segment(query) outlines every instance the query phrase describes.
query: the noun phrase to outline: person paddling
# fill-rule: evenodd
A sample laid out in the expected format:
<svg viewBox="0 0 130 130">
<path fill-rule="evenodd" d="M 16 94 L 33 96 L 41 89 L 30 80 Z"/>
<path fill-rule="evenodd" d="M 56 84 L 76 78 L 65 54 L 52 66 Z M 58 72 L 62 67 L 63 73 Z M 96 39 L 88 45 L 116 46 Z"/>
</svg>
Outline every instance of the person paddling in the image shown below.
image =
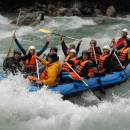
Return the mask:
<svg viewBox="0 0 130 130">
<path fill-rule="evenodd" d="M 122 28 L 121 34 L 121 38 L 119 38 L 116 42 L 114 38 L 112 39 L 111 46 L 112 48 L 116 48 L 118 50 L 120 49 L 124 46 L 125 42 L 126 38 L 127 40 L 128 30 L 129 29 L 124 28 L 123 30 Z"/>
<path fill-rule="evenodd" d="M 62 48 L 62 50 L 65 56 L 67 56 L 70 52 L 71 48 L 72 49 L 76 50 L 76 56 L 79 52 L 79 51 L 82 40 L 80 40 L 77 46 L 77 48 L 74 44 L 70 44 L 68 48 L 65 42 L 64 37 L 65 36 L 61 36 L 60 41 Z"/>
<path fill-rule="evenodd" d="M 41 59 L 37 57 L 37 58 L 40 62 L 41 64 L 45 66 L 45 70 L 40 74 L 40 79 L 36 78 L 38 77 L 28 76 L 28 78 L 29 80 L 34 82 L 38 85 L 48 85 L 50 87 L 56 86 L 57 84 L 57 83 L 61 69 L 61 64 L 59 60 L 59 56 L 58 58 L 57 54 L 50 54 L 48 57 L 48 61 L 43 59 Z"/>
<path fill-rule="evenodd" d="M 40 56 L 47 48 L 50 42 L 50 40 L 48 37 L 46 43 L 40 51 L 36 52 L 36 47 L 34 46 L 30 46 L 27 51 L 23 48 L 16 38 L 15 34 L 14 33 L 13 37 L 16 43 L 16 44 L 19 48 L 23 54 L 24 56 L 21 57 L 21 61 L 22 59 L 25 63 L 25 67 L 24 72 L 28 73 L 32 73 L 36 72 L 36 56 Z"/>
<path fill-rule="evenodd" d="M 99 46 L 97 46 L 97 41 L 96 40 L 92 40 L 90 41 L 90 48 L 88 50 L 90 54 L 90 59 L 92 60 L 94 64 L 96 65 L 96 60 L 98 61 L 99 60 L 99 58 L 102 53 L 101 51 L 101 48 Z M 94 54 L 96 54 L 94 55 Z M 96 57 L 95 56 L 96 55 Z M 95 59 L 96 58 L 96 59 Z"/>
<path fill-rule="evenodd" d="M 22 71 L 22 65 L 23 65 L 19 58 L 21 57 L 21 52 L 17 50 L 14 50 L 13 55 L 12 57 L 8 57 L 4 60 L 3 65 L 3 69 L 6 73 L 7 75 L 9 71 L 10 72 L 14 75 L 19 71 Z"/>
<path fill-rule="evenodd" d="M 94 76 L 93 62 L 90 60 L 90 55 L 88 51 L 84 50 L 83 52 L 82 50 L 82 56 L 78 58 L 77 57 L 78 63 L 78 64 L 75 71 L 76 71 L 76 73 L 80 76 L 84 78 L 90 78 Z M 70 73 L 72 78 L 78 80 L 79 79 L 75 73 L 73 72 Z"/>
</svg>

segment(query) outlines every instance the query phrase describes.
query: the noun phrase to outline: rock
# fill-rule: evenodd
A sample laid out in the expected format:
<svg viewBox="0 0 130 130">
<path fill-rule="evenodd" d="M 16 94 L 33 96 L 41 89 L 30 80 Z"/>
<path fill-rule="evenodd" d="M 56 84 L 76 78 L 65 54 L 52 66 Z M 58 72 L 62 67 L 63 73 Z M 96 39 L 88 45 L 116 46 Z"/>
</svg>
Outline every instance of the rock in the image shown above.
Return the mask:
<svg viewBox="0 0 130 130">
<path fill-rule="evenodd" d="M 80 16 L 81 14 L 81 10 L 80 12 L 79 8 L 72 8 L 72 12 L 74 16 Z"/>
<path fill-rule="evenodd" d="M 91 8 L 90 7 L 86 7 L 81 10 L 81 11 L 83 15 L 91 15 L 93 12 Z"/>
<path fill-rule="evenodd" d="M 67 8 L 62 7 L 58 9 L 57 14 L 57 15 L 64 16 L 67 12 Z"/>
<path fill-rule="evenodd" d="M 44 21 L 44 13 L 42 12 L 34 12 L 30 13 L 29 11 L 29 13 L 25 12 L 22 12 L 22 14 L 19 20 L 18 26 L 19 24 L 19 26 L 26 25 L 34 25 L 39 24 L 43 19 Z M 12 24 L 16 24 L 17 18 L 10 23 Z"/>
<path fill-rule="evenodd" d="M 106 10 L 106 16 L 111 17 L 115 17 L 117 14 L 115 7 L 112 5 L 113 6 L 109 6 Z"/>
<path fill-rule="evenodd" d="M 94 13 L 97 15 L 102 15 L 102 11 L 99 9 L 94 9 Z"/>
<path fill-rule="evenodd" d="M 71 8 L 68 8 L 66 13 L 65 16 L 73 16 L 73 12 Z"/>
</svg>

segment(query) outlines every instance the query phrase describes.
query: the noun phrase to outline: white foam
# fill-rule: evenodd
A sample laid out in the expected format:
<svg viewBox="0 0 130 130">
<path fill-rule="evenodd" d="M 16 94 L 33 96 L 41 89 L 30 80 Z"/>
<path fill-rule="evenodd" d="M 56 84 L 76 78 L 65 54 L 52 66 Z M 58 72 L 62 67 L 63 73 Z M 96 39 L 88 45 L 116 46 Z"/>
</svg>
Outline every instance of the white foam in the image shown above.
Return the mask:
<svg viewBox="0 0 130 130">
<path fill-rule="evenodd" d="M 7 18 L 1 15 L 0 16 L 0 24 L 4 25 L 5 24 L 9 24 L 10 20 Z"/>
<path fill-rule="evenodd" d="M 20 75 L 16 77 L 11 77 L 11 76 L 6 80 L 1 82 L 0 85 L 1 90 L 0 93 L 0 128 L 2 128 L 2 130 L 24 130 L 22 129 L 31 130 L 67 130 L 103 130 L 114 130 L 116 129 L 121 130 L 125 129 L 125 130 L 129 129 L 130 125 L 129 123 L 130 115 L 130 99 L 120 98 L 119 97 L 115 98 L 114 102 L 109 102 L 105 101 L 101 103 L 97 106 L 83 107 L 76 105 L 68 101 L 64 101 L 62 100 L 60 95 L 59 94 L 55 94 L 44 89 L 40 91 L 37 93 L 27 93 L 25 88 L 27 84 L 21 76 Z"/>
<path fill-rule="evenodd" d="M 96 24 L 93 19 L 89 18 L 88 19 L 84 19 L 79 17 L 73 16 L 75 17 L 58 17 L 54 19 L 50 19 L 49 17 L 50 21 L 49 23 L 44 26 L 47 28 L 49 28 L 53 30 L 53 29 L 58 28 L 62 30 L 66 30 L 75 29 L 79 28 L 85 25 L 96 25 Z"/>
</svg>

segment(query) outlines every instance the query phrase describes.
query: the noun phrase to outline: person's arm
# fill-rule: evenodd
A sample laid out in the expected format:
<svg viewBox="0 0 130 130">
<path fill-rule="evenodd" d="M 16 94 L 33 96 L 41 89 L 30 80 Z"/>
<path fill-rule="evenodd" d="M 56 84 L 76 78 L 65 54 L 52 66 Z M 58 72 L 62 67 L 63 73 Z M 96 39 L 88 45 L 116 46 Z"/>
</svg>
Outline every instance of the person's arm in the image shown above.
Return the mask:
<svg viewBox="0 0 130 130">
<path fill-rule="evenodd" d="M 67 56 L 68 47 L 67 46 L 64 40 L 64 37 L 62 35 L 60 41 L 61 42 L 62 50 L 65 56 Z"/>
<path fill-rule="evenodd" d="M 76 54 L 78 54 L 80 49 L 80 47 L 82 40 L 80 40 L 76 48 Z"/>
<path fill-rule="evenodd" d="M 20 43 L 16 37 L 14 33 L 13 38 L 16 44 L 23 54 L 26 55 L 26 51 Z"/>
<path fill-rule="evenodd" d="M 37 52 L 37 56 L 39 56 L 48 48 L 49 42 L 48 40 L 44 46 L 43 46 L 41 50 Z"/>
<path fill-rule="evenodd" d="M 98 54 L 102 54 L 101 48 L 100 47 L 96 47 L 95 49 L 95 53 Z"/>
<path fill-rule="evenodd" d="M 50 63 L 44 59 L 40 60 L 42 59 L 38 59 L 41 63 L 42 65 L 46 66 Z"/>
</svg>

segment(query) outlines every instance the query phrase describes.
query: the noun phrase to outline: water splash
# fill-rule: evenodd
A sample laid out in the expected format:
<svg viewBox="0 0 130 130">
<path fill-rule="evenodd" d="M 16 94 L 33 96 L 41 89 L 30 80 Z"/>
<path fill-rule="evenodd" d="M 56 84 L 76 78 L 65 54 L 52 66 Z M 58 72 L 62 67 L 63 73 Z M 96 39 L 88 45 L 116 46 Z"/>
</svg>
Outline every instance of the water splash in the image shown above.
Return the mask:
<svg viewBox="0 0 130 130">
<path fill-rule="evenodd" d="M 1 91 L 0 92 L 0 128 L 3 130 L 17 130 L 15 129 L 22 130 L 24 129 L 29 130 L 53 130 L 62 130 L 60 129 L 67 130 L 87 130 L 85 129 L 94 130 L 111 130 L 109 129 L 114 130 L 116 129 L 121 130 L 125 129 L 125 130 L 129 129 L 130 125 L 129 124 L 130 114 L 129 116 L 130 110 L 130 99 L 128 98 L 123 98 L 115 97 L 114 101 L 112 102 L 105 101 L 101 103 L 97 106 L 83 107 L 76 105 L 68 101 L 64 101 L 61 99 L 61 95 L 50 92 L 45 89 L 43 89 L 37 93 L 27 93 L 26 88 L 27 84 L 20 74 L 19 76 L 14 77 L 10 76 L 7 80 L 2 81 L 0 84 Z"/>
</svg>

